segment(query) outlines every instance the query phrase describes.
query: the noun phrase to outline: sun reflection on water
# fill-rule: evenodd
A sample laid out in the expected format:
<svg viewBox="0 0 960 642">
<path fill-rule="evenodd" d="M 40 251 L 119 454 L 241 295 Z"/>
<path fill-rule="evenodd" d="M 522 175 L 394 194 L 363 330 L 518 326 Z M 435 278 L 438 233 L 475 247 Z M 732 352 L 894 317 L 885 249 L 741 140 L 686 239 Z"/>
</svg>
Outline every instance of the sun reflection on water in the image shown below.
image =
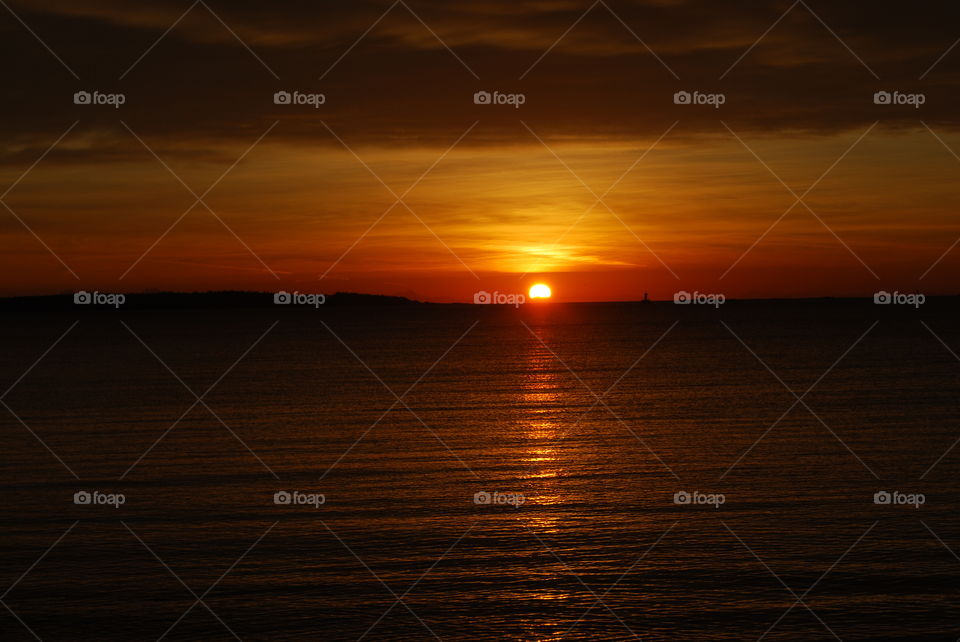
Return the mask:
<svg viewBox="0 0 960 642">
<path fill-rule="evenodd" d="M 518 395 L 520 404 L 524 411 L 519 425 L 523 447 L 519 460 L 525 469 L 521 473 L 521 479 L 535 481 L 536 491 L 533 502 L 540 507 L 556 506 L 562 503 L 562 497 L 557 486 L 557 480 L 564 476 L 565 472 L 557 441 L 562 434 L 563 426 L 556 420 L 565 405 L 565 396 L 558 370 L 558 364 L 552 354 L 532 337 L 530 347 L 525 357 L 525 372 Z M 548 517 L 549 511 L 538 511 L 535 517 L 532 512 L 528 514 L 529 526 L 540 528 L 552 528 L 554 520 Z"/>
</svg>

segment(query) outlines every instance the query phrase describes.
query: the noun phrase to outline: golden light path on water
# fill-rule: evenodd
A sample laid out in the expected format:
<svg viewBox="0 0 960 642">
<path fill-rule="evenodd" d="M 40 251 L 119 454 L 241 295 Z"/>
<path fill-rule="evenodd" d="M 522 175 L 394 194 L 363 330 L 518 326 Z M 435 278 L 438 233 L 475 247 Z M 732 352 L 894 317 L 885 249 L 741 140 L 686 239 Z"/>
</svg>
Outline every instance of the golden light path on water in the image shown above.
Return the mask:
<svg viewBox="0 0 960 642">
<path fill-rule="evenodd" d="M 521 476 L 530 492 L 526 505 L 535 510 L 522 510 L 515 518 L 539 538 L 548 541 L 560 531 L 565 522 L 564 497 L 558 486 L 565 472 L 558 450 L 558 441 L 566 429 L 556 418 L 567 404 L 556 359 L 547 348 L 531 336 L 524 359 L 525 369 L 522 379 L 519 404 L 523 409 L 521 424 L 523 446 L 520 461 L 524 467 Z M 548 621 L 541 620 L 528 623 L 529 633 L 543 640 L 558 640 L 567 628 L 560 619 Z M 540 590 L 528 595 L 539 602 L 565 604 L 576 598 L 574 594 L 558 586 Z M 566 574 L 557 567 L 544 573 L 543 580 L 549 584 L 562 581 Z"/>
<path fill-rule="evenodd" d="M 526 356 L 526 372 L 522 381 L 521 404 L 524 408 L 523 435 L 525 445 L 521 461 L 528 469 L 523 475 L 523 479 L 554 480 L 564 473 L 557 453 L 557 440 L 563 433 L 563 427 L 554 419 L 559 409 L 565 405 L 560 385 L 555 357 L 537 341 L 533 341 Z M 555 483 L 543 483 L 533 501 L 540 505 L 552 505 L 561 503 L 561 496 L 555 492 L 549 493 L 550 488 L 555 488 Z"/>
</svg>

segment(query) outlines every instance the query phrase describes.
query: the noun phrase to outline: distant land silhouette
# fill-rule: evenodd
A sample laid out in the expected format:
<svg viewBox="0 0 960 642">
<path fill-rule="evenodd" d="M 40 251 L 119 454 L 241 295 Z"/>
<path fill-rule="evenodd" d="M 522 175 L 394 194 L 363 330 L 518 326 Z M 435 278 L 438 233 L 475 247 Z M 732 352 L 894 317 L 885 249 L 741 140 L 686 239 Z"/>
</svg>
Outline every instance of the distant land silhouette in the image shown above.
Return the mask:
<svg viewBox="0 0 960 642">
<path fill-rule="evenodd" d="M 277 304 L 274 292 L 238 291 L 207 291 L 203 292 L 155 292 L 125 293 L 121 309 L 196 309 L 305 307 L 302 303 L 290 305 Z M 337 292 L 326 296 L 321 307 L 402 306 L 472 306 L 477 304 L 466 302 L 445 303 L 421 301 L 398 296 L 349 292 Z M 113 308 L 109 305 L 87 305 L 75 303 L 73 291 L 64 294 L 10 297 L 0 298 L 0 311 L 33 310 L 75 310 Z M 827 297 L 804 298 L 728 299 L 726 303 L 779 303 L 810 304 L 825 303 L 873 305 L 873 296 L 855 297 Z M 549 305 L 622 305 L 651 304 L 674 305 L 673 299 L 653 300 L 645 296 L 643 300 L 629 301 L 567 302 L 554 301 Z M 928 296 L 924 307 L 934 304 L 960 305 L 960 295 L 948 296 Z M 504 307 L 498 305 L 480 307 Z M 880 306 L 885 307 L 904 307 L 900 306 Z"/>
<path fill-rule="evenodd" d="M 208 291 L 206 292 L 160 292 L 126 293 L 122 308 L 127 309 L 162 308 L 166 309 L 189 308 L 240 308 L 283 307 L 275 302 L 275 292 L 227 291 Z M 104 306 L 94 305 L 90 306 L 74 303 L 74 292 L 64 294 L 0 298 L 0 310 L 29 309 L 99 308 Z M 403 297 L 349 292 L 338 292 L 325 296 L 324 306 L 415 305 L 423 305 L 424 303 Z"/>
</svg>

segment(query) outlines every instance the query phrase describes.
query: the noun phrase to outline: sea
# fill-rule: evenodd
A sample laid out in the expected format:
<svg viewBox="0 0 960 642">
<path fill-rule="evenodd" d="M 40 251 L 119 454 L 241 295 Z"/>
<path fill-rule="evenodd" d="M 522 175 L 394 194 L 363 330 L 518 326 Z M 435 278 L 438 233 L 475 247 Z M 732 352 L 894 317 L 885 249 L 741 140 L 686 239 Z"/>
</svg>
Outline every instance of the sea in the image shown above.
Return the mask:
<svg viewBox="0 0 960 642">
<path fill-rule="evenodd" d="M 0 639 L 7 640 L 956 640 L 960 635 L 960 418 L 960 303 L 931 297 L 921 305 L 875 304 L 873 300 L 727 301 L 721 304 L 549 303 L 519 305 L 351 304 L 225 305 L 8 305 L 0 316 Z"/>
</svg>

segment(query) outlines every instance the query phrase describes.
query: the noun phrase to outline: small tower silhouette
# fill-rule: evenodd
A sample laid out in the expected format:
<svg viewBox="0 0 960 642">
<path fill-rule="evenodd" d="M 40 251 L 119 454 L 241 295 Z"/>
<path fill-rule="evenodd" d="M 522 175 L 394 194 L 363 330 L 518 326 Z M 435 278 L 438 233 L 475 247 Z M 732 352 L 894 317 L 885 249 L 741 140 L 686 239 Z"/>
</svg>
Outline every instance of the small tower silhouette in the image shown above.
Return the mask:
<svg viewBox="0 0 960 642">
<path fill-rule="evenodd" d="M 642 303 L 650 303 L 650 301 L 648 297 L 648 293 L 646 292 L 644 292 Z"/>
</svg>

